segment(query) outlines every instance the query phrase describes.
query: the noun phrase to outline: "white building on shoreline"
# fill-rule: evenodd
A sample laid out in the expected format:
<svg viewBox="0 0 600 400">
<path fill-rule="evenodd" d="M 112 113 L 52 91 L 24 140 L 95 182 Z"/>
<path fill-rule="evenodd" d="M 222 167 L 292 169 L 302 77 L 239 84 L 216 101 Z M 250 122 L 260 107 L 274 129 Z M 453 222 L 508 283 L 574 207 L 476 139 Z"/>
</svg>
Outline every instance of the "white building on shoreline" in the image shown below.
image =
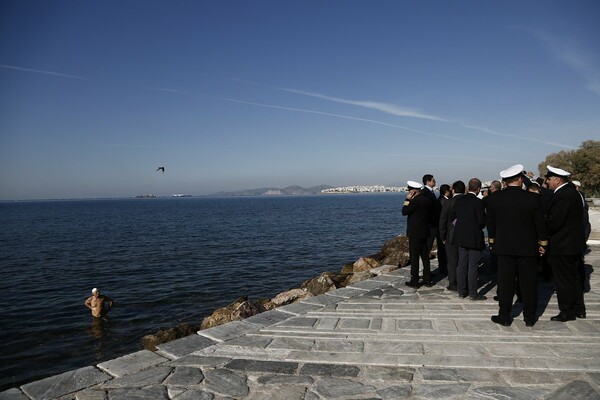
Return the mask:
<svg viewBox="0 0 600 400">
<path fill-rule="evenodd" d="M 406 192 L 408 188 L 404 187 L 388 187 L 380 185 L 364 186 L 360 186 L 348 186 L 331 188 L 322 190 L 321 193 L 326 194 L 333 194 L 356 193 L 374 193 L 397 192 Z"/>
</svg>

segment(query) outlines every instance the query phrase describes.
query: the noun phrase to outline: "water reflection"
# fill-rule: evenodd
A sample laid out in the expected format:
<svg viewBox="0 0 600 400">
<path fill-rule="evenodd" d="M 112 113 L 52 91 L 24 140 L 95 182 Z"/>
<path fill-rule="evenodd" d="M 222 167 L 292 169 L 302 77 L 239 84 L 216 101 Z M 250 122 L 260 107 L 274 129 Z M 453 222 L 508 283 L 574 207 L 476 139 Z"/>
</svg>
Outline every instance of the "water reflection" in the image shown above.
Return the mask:
<svg viewBox="0 0 600 400">
<path fill-rule="evenodd" d="M 96 339 L 95 342 L 94 352 L 95 352 L 97 361 L 102 361 L 105 359 L 104 355 L 104 351 L 107 346 L 109 337 L 114 326 L 114 323 L 106 316 L 102 317 L 93 317 L 91 324 L 87 329 L 89 335 Z"/>
</svg>

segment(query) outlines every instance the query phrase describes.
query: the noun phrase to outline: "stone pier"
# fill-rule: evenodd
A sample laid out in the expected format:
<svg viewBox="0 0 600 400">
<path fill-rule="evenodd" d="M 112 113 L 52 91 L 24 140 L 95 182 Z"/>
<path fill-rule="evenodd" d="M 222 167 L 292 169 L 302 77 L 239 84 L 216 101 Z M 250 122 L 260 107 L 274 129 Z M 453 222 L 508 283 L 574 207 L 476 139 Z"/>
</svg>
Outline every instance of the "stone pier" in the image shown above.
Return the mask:
<svg viewBox="0 0 600 400">
<path fill-rule="evenodd" d="M 445 289 L 447 281 L 442 279 L 432 288 L 411 289 L 404 285 L 409 270 L 401 269 L 331 292 L 257 315 L 248 319 L 201 331 L 194 335 L 161 345 L 156 352 L 142 351 L 31 383 L 0 393 L 0 399 L 68 399 L 87 400 L 150 399 L 283 399 L 288 400 L 347 399 L 561 399 L 600 399 L 600 275 L 593 270 L 600 267 L 600 242 L 593 241 L 586 261 L 590 290 L 585 295 L 588 318 L 564 323 L 549 321 L 558 311 L 553 285 L 540 279 L 538 321 L 532 329 L 525 326 L 519 302 L 513 310 L 514 322 L 509 328 L 490 322 L 490 316 L 497 314 L 496 287 L 492 276 L 481 274 L 480 291 L 489 298 L 483 302 L 464 299 Z"/>
</svg>

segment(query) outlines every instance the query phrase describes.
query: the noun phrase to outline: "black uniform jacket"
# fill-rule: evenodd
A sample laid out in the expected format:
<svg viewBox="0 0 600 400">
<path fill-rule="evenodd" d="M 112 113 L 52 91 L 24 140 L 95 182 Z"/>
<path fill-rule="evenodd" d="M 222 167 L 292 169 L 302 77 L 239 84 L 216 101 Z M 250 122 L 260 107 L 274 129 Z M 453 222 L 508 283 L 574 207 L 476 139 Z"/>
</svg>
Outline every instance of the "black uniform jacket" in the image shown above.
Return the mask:
<svg viewBox="0 0 600 400">
<path fill-rule="evenodd" d="M 482 230 L 485 226 L 485 215 L 482 201 L 472 193 L 458 197 L 453 208 L 450 213 L 450 220 L 455 222 L 452 244 L 475 250 L 484 250 L 484 235 Z"/>
<path fill-rule="evenodd" d="M 490 196 L 488 202 L 486 220 L 490 245 L 493 253 L 500 255 L 529 256 L 538 256 L 540 245 L 547 245 L 546 229 L 540 195 L 526 191 L 517 186 L 510 186 L 505 189 L 497 192 Z"/>
<path fill-rule="evenodd" d="M 426 195 L 428 196 L 431 201 L 433 205 L 432 213 L 433 213 L 432 217 L 430 221 L 430 226 L 433 227 L 438 227 L 439 222 L 439 218 L 441 210 L 440 204 L 437 199 L 434 192 L 426 187 L 424 187 L 421 194 Z"/>
<path fill-rule="evenodd" d="M 406 200 L 402 208 L 402 215 L 408 216 L 407 223 L 407 237 L 416 239 L 429 237 L 430 229 L 432 219 L 434 216 L 434 205 L 429 196 L 425 193 L 422 192 L 410 200 Z M 423 189 L 424 192 L 429 189 Z"/>
<path fill-rule="evenodd" d="M 439 228 L 440 238 L 448 244 L 452 244 L 452 241 L 454 229 L 454 225 L 453 220 L 450 219 L 450 213 L 453 208 L 456 201 L 459 197 L 463 196 L 463 194 L 458 194 L 449 199 L 443 203 L 439 223 Z"/>
<path fill-rule="evenodd" d="M 549 245 L 549 254 L 558 256 L 573 255 L 578 255 L 583 253 L 586 245 L 583 226 L 584 226 L 584 208 L 582 198 L 573 184 L 569 182 L 564 186 L 555 192 L 550 202 L 546 221 L 548 234 L 550 238 Z"/>
</svg>

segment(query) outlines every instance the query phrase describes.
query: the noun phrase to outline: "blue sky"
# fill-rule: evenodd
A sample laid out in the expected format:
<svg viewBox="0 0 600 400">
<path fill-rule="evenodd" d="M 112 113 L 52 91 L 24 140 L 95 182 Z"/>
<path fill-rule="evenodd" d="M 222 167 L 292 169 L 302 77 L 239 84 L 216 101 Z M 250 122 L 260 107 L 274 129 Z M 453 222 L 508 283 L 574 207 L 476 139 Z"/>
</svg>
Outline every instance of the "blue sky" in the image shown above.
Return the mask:
<svg viewBox="0 0 600 400">
<path fill-rule="evenodd" d="M 0 199 L 116 197 L 150 193 L 167 196 L 173 193 L 208 194 L 218 191 L 265 187 L 396 183 L 420 179 L 425 172 L 435 174 L 438 184 L 476 177 L 487 181 L 512 164 L 522 163 L 531 171 L 550 153 L 577 148 L 583 141 L 600 137 L 600 1 L 84 1 L 51 1 L 1 0 L 0 5 Z M 159 164 L 166 167 L 165 173 L 155 172 Z"/>
</svg>

